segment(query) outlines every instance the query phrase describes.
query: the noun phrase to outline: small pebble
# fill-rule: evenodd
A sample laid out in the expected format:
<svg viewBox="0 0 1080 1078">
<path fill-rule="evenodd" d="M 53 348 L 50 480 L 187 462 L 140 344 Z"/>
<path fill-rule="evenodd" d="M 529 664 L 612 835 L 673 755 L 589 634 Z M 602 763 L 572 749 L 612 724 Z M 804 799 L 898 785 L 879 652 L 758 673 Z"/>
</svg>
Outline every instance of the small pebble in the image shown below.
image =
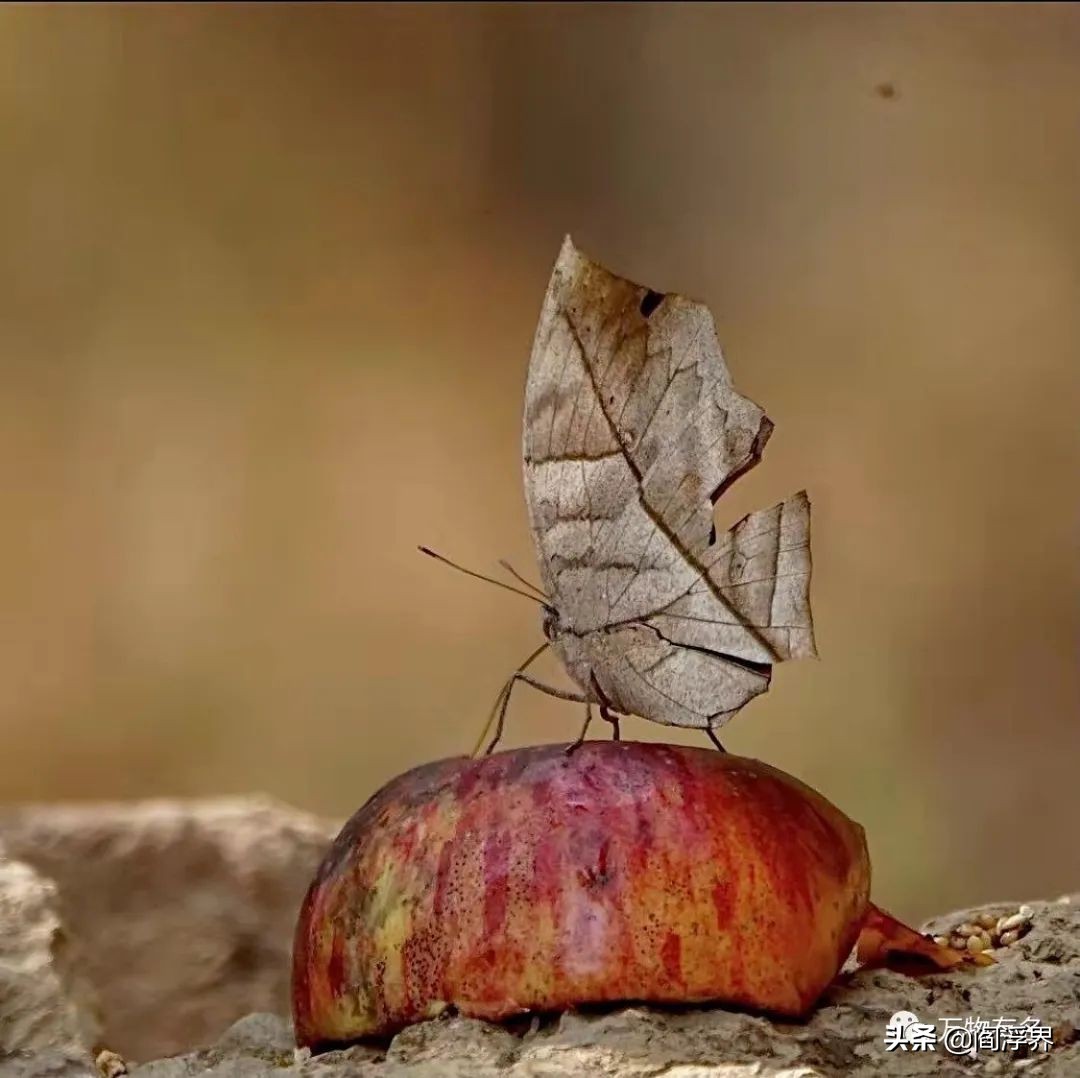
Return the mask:
<svg viewBox="0 0 1080 1078">
<path fill-rule="evenodd" d="M 966 941 L 966 947 L 969 952 L 974 953 L 980 953 L 985 949 L 981 935 L 971 934 Z"/>
<path fill-rule="evenodd" d="M 977 921 L 980 927 L 987 930 L 991 930 L 995 928 L 998 919 L 989 913 L 983 913 L 978 916 Z"/>
<path fill-rule="evenodd" d="M 964 922 L 956 928 L 956 933 L 966 938 L 971 936 L 977 933 L 979 929 L 977 925 L 971 922 Z"/>
<path fill-rule="evenodd" d="M 933 942 L 939 946 L 944 947 L 951 947 L 951 942 L 949 938 L 945 936 L 933 936 Z"/>
<path fill-rule="evenodd" d="M 992 950 L 994 945 L 990 935 L 987 931 L 983 930 L 978 934 L 983 944 L 983 950 Z"/>
<path fill-rule="evenodd" d="M 1001 932 L 1021 930 L 1030 926 L 1030 919 L 1025 915 L 1018 913 L 1005 919 L 1001 924 Z"/>
<path fill-rule="evenodd" d="M 1017 913 L 1028 920 L 1034 916 L 1034 909 L 1029 905 L 1021 905 Z"/>
<path fill-rule="evenodd" d="M 1052 1027 L 1052 1036 L 1053 1044 L 1058 1047 L 1064 1046 L 1075 1042 L 1078 1038 L 1078 1029 L 1070 1022 L 1066 1021 Z"/>
<path fill-rule="evenodd" d="M 109 1050 L 103 1050 L 97 1056 L 95 1060 L 96 1067 L 102 1078 L 120 1078 L 128 1073 L 127 1065 L 125 1061 L 119 1054 Z"/>
<path fill-rule="evenodd" d="M 1008 947 L 1015 943 L 1019 938 L 1019 933 L 1015 931 L 1006 931 L 1001 934 L 999 942 L 1001 947 Z"/>
</svg>

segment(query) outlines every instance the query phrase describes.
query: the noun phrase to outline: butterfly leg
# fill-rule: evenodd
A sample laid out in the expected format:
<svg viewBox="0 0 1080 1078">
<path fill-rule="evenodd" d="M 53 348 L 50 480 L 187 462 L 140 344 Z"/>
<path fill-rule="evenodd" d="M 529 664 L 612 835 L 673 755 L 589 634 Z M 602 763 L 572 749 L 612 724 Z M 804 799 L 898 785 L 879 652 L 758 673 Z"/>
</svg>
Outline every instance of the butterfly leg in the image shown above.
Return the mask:
<svg viewBox="0 0 1080 1078">
<path fill-rule="evenodd" d="M 489 714 L 483 729 L 471 753 L 472 757 L 476 757 L 482 748 L 489 731 L 498 713 L 499 719 L 499 731 L 488 750 L 488 755 L 501 736 L 503 719 L 508 701 L 508 696 L 513 684 L 513 677 L 501 689 Z M 530 654 L 519 667 L 517 673 L 522 673 L 550 646 L 550 642 L 546 642 Z"/>
<path fill-rule="evenodd" d="M 590 703 L 586 702 L 586 717 L 580 733 L 576 741 L 568 745 L 565 750 L 565 755 L 569 756 L 581 746 L 585 741 L 587 732 L 592 720 L 592 711 Z"/>
<path fill-rule="evenodd" d="M 489 756 L 501 737 L 505 713 L 509 698 L 509 691 L 513 683 L 511 679 L 503 686 L 498 695 L 485 727 L 480 736 L 480 740 L 471 754 L 475 757 L 483 746 L 487 733 L 497 716 L 498 723 L 495 735 L 484 754 Z"/>
<path fill-rule="evenodd" d="M 704 727 L 707 735 L 713 743 L 717 750 L 723 753 L 727 753 L 711 727 Z"/>
<path fill-rule="evenodd" d="M 620 741 L 620 722 L 619 717 L 612 714 L 605 706 L 601 705 L 600 709 L 601 717 L 606 721 L 612 725 L 612 740 L 616 741 Z"/>
<path fill-rule="evenodd" d="M 521 681 L 556 698 L 574 702 L 589 704 L 590 698 L 580 693 L 561 689 L 548 685 L 519 670 L 513 674 L 504 687 L 498 706 L 498 714 L 494 736 L 484 755 L 490 755 L 501 738 L 504 728 L 505 716 L 513 688 L 517 681 Z"/>
<path fill-rule="evenodd" d="M 610 709 L 610 703 L 605 696 L 598 683 L 594 673 L 590 670 L 590 679 L 593 691 L 599 701 L 599 707 L 601 718 L 612 726 L 612 738 L 615 742 L 620 740 L 620 720 L 617 715 L 613 715 Z"/>
</svg>

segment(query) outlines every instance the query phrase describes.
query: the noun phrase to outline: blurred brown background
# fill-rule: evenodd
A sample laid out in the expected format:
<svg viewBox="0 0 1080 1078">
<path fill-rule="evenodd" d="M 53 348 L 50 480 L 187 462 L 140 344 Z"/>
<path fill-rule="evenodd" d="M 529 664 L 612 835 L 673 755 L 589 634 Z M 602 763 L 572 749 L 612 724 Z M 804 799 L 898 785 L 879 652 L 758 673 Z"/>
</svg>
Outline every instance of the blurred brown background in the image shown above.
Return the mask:
<svg viewBox="0 0 1080 1078">
<path fill-rule="evenodd" d="M 540 639 L 539 613 L 520 600 L 441 568 L 415 552 L 422 541 L 480 569 L 502 557 L 535 576 L 519 475 L 521 397 L 535 317 L 563 232 L 620 273 L 709 302 L 738 387 L 766 407 L 778 426 L 763 463 L 718 506 L 722 526 L 805 485 L 814 501 L 815 607 L 821 661 L 779 667 L 771 690 L 727 727 L 728 748 L 767 759 L 814 784 L 868 828 L 878 901 L 911 918 L 961 903 L 1079 889 L 1080 727 L 1078 720 L 1077 367 L 1080 332 L 1080 11 L 1074 6 L 857 6 L 305 7 L 8 7 L 0 11 L 0 323 L 3 526 L 0 530 L 0 801 L 188 795 L 261 789 L 318 812 L 345 816 L 399 770 L 470 748 L 501 681 Z M 522 690 L 512 706 L 509 744 L 568 739 L 578 730 L 578 709 Z M 672 736 L 631 719 L 629 737 Z"/>
</svg>

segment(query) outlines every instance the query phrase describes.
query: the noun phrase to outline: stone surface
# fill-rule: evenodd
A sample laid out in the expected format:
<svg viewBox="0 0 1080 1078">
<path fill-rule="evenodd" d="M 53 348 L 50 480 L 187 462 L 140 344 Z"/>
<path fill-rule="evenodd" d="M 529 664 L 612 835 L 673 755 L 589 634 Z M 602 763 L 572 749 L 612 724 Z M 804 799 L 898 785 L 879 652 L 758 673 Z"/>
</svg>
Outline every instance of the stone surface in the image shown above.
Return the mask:
<svg viewBox="0 0 1080 1078">
<path fill-rule="evenodd" d="M 5 1053 L 52 1053 L 85 1061 L 100 1031 L 91 993 L 75 962 L 77 950 L 60 918 L 56 885 L 26 864 L 9 858 L 0 848 L 0 1068 L 4 1067 Z"/>
<path fill-rule="evenodd" d="M 236 1019 L 255 1010 L 288 1014 L 292 932 L 302 896 L 337 826 L 265 798 L 25 807 L 0 813 L 0 839 L 13 857 L 26 862 L 57 884 L 61 917 L 84 946 L 85 972 L 100 1000 L 104 1026 L 102 1040 L 107 1047 L 135 1059 L 150 1059 L 211 1043 Z"/>
<path fill-rule="evenodd" d="M 12 1053 L 0 1053 L 0 1078 L 99 1078 L 93 1064 L 88 1055 L 83 1053 L 71 1054 L 61 1051 L 47 1050 L 42 1052 L 19 1051 Z"/>
<path fill-rule="evenodd" d="M 133 1068 L 134 1078 L 186 1078 L 198 1074 L 214 1078 L 565 1078 L 817 1078 L 990 1074 L 1067 1078 L 1080 1076 L 1080 906 L 1073 902 L 1034 903 L 1034 927 L 1019 943 L 994 953 L 999 963 L 987 968 L 915 978 L 883 969 L 846 975 L 830 989 L 813 1015 L 805 1023 L 777 1023 L 764 1017 L 714 1008 L 673 1009 L 625 1008 L 524 1021 L 505 1027 L 459 1018 L 444 1018 L 405 1029 L 384 1049 L 365 1045 L 308 1058 L 290 1051 L 291 1033 L 285 1020 L 267 1015 L 250 1016 L 208 1050 Z M 897 1010 L 913 1010 L 923 1022 L 952 1018 L 1034 1017 L 1054 1028 L 1059 1042 L 1049 1053 L 979 1051 L 974 1062 L 944 1050 L 912 1053 L 886 1052 L 882 1041 L 888 1018 Z M 939 931 L 986 911 L 995 915 L 1011 912 L 1016 906 L 998 905 L 939 918 L 927 928 Z"/>
</svg>

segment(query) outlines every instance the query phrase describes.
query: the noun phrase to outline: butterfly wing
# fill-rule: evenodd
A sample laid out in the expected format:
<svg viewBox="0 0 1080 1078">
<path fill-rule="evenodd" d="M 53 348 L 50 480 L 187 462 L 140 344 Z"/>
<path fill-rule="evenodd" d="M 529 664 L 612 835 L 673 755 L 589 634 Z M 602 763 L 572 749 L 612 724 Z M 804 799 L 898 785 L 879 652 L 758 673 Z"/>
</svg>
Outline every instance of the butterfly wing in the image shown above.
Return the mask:
<svg viewBox="0 0 1080 1078">
<path fill-rule="evenodd" d="M 808 596 L 809 574 L 808 504 L 804 494 L 745 519 L 717 540 L 711 507 L 729 484 L 758 461 L 773 426 L 761 409 L 732 387 L 708 308 L 679 296 L 662 296 L 616 276 L 585 258 L 566 238 L 549 285 L 534 342 L 527 384 L 523 447 L 526 497 L 542 577 L 565 626 L 580 636 L 638 623 L 674 651 L 704 651 L 728 687 L 716 699 L 744 702 L 768 686 L 768 663 L 814 653 Z M 678 707 L 653 701 L 645 717 L 661 720 Z"/>
</svg>

